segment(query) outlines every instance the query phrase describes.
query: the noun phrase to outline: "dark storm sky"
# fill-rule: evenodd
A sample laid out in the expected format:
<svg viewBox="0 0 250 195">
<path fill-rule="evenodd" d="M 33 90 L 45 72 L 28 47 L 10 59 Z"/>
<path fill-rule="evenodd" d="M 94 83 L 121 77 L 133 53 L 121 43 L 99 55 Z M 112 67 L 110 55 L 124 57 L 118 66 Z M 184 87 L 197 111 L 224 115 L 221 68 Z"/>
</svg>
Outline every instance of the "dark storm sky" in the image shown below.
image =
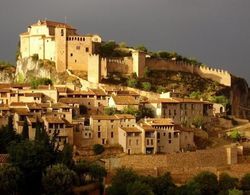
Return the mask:
<svg viewBox="0 0 250 195">
<path fill-rule="evenodd" d="M 104 40 L 116 40 L 117 42 L 124 41 L 129 45 L 134 45 L 143 44 L 151 50 L 160 50 L 175 51 L 187 57 L 193 57 L 211 66 L 228 70 L 237 76 L 244 77 L 250 84 L 250 0 L 38 0 L 0 0 L 0 59 L 14 61 L 15 52 L 19 33 L 26 31 L 27 26 L 35 22 L 39 19 L 49 19 L 64 22 L 65 15 L 67 18 L 67 22 L 77 28 L 79 33 L 96 33 L 101 35 Z"/>
</svg>

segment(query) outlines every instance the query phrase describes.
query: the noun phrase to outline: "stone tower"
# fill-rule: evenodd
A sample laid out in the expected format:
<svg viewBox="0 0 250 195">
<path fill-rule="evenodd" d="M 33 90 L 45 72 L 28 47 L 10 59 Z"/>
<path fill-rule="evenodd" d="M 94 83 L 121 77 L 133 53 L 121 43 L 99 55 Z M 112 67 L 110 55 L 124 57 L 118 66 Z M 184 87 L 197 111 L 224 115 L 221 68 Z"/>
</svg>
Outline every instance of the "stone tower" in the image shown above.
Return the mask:
<svg viewBox="0 0 250 195">
<path fill-rule="evenodd" d="M 136 73 L 137 77 L 141 78 L 142 77 L 143 77 L 145 65 L 145 60 L 146 56 L 144 52 L 138 51 L 134 51 L 132 52 L 133 66 L 133 72 Z"/>
<path fill-rule="evenodd" d="M 100 60 L 100 56 L 97 54 L 90 54 L 88 58 L 88 81 L 89 81 L 93 83 L 99 83 L 101 78 L 101 73 Z"/>
<path fill-rule="evenodd" d="M 55 58 L 56 68 L 57 72 L 62 72 L 66 71 L 67 67 L 67 39 L 66 41 L 67 34 L 67 30 L 65 26 L 59 26 L 55 28 Z"/>
</svg>

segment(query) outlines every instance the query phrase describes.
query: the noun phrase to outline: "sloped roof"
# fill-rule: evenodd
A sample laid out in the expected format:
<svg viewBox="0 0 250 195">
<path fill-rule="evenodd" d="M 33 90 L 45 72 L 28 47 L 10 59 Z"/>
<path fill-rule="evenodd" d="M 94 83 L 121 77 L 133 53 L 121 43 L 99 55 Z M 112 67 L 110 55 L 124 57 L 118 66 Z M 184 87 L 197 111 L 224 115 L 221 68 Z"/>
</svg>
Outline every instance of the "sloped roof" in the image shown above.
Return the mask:
<svg viewBox="0 0 250 195">
<path fill-rule="evenodd" d="M 132 96 L 112 96 L 113 100 L 114 100 L 115 104 L 120 105 L 137 105 L 140 103 Z"/>
<path fill-rule="evenodd" d="M 39 20 L 37 23 L 30 25 L 33 26 L 45 25 L 47 26 L 56 28 L 54 27 L 65 27 L 69 29 L 76 29 L 74 28 L 70 25 L 65 23 L 53 21 L 45 20 Z"/>
</svg>

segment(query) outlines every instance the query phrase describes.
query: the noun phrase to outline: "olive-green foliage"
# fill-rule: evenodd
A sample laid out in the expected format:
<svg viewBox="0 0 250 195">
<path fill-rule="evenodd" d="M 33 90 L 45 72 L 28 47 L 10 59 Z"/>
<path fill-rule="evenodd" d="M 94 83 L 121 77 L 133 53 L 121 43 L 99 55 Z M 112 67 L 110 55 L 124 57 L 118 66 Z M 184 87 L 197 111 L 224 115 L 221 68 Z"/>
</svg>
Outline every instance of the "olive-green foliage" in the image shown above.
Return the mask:
<svg viewBox="0 0 250 195">
<path fill-rule="evenodd" d="M 166 92 L 166 88 L 165 88 L 162 86 L 158 86 L 156 90 L 156 92 L 162 94 L 160 93 L 165 93 Z"/>
<path fill-rule="evenodd" d="M 242 136 L 241 135 L 238 130 L 234 129 L 230 134 L 230 138 L 234 141 L 235 141 L 235 142 L 240 140 Z"/>
<path fill-rule="evenodd" d="M 27 118 L 25 118 L 22 131 L 22 135 L 23 139 L 29 139 L 29 128 Z"/>
<path fill-rule="evenodd" d="M 228 191 L 228 195 L 243 195 L 243 191 L 236 189 L 232 189 Z"/>
<path fill-rule="evenodd" d="M 39 59 L 39 55 L 38 54 L 34 54 L 31 56 L 32 60 L 32 61 L 37 62 Z"/>
<path fill-rule="evenodd" d="M 194 92 L 190 93 L 189 97 L 193 99 L 198 99 L 202 98 L 202 93 L 199 91 L 192 91 Z"/>
<path fill-rule="evenodd" d="M 93 147 L 93 150 L 96 155 L 103 153 L 105 149 L 103 146 L 104 145 L 99 144 L 95 144 Z"/>
<path fill-rule="evenodd" d="M 201 195 L 206 195 L 217 194 L 218 190 L 219 192 L 217 177 L 216 175 L 210 172 L 205 172 L 202 172 L 196 176 L 189 182 L 188 181 L 187 188 L 188 194 Z"/>
<path fill-rule="evenodd" d="M 8 118 L 8 125 L 0 128 L 0 154 L 7 153 L 7 149 L 11 142 L 16 141 L 14 142 L 19 142 L 21 140 L 21 136 L 17 134 L 13 127 L 13 120 L 11 116 L 9 117 Z"/>
<path fill-rule="evenodd" d="M 152 190 L 149 185 L 146 184 L 139 181 L 135 181 L 134 183 L 129 183 L 127 187 L 127 194 L 132 195 L 153 195 L 154 193 L 153 194 Z"/>
<path fill-rule="evenodd" d="M 205 122 L 204 117 L 202 115 L 198 115 L 194 117 L 192 123 L 196 128 L 199 128 L 203 126 Z"/>
<path fill-rule="evenodd" d="M 152 86 L 150 82 L 143 82 L 142 85 L 143 90 L 148 91 L 150 91 L 152 87 Z"/>
<path fill-rule="evenodd" d="M 105 107 L 104 110 L 104 114 L 109 115 L 113 115 L 119 112 L 117 110 L 115 107 Z"/>
<path fill-rule="evenodd" d="M 143 45 L 139 45 L 134 48 L 140 51 L 147 52 L 149 50 Z"/>
<path fill-rule="evenodd" d="M 20 184 L 22 178 L 22 174 L 19 168 L 15 167 L 11 165 L 6 165 L 4 166 L 0 166 L 0 194 L 17 194 L 17 193 L 21 187 L 19 184 Z"/>
<path fill-rule="evenodd" d="M 250 173 L 248 173 L 244 175 L 240 181 L 241 189 L 245 191 L 248 191 L 250 194 Z"/>
<path fill-rule="evenodd" d="M 35 89 L 40 85 L 52 85 L 53 83 L 51 79 L 47 78 L 32 78 L 30 82 L 32 88 Z"/>
<path fill-rule="evenodd" d="M 124 167 L 116 170 L 115 174 L 112 178 L 112 184 L 107 191 L 107 194 L 110 195 L 128 195 L 127 190 L 128 185 L 131 183 L 133 183 L 138 180 L 139 177 L 138 176 L 132 169 L 124 168 Z"/>
<path fill-rule="evenodd" d="M 224 191 L 225 192 L 231 189 L 238 188 L 239 184 L 239 180 L 236 178 L 230 176 L 226 173 L 223 173 L 219 175 L 219 187 L 220 191 Z"/>
<path fill-rule="evenodd" d="M 210 101 L 214 103 L 219 103 L 223 105 L 223 106 L 227 106 L 225 105 L 229 104 L 229 99 L 226 97 L 222 95 L 220 96 L 214 96 L 210 98 Z"/>
<path fill-rule="evenodd" d="M 61 195 L 70 194 L 71 192 L 76 179 L 76 173 L 68 168 L 68 167 L 63 164 L 56 164 L 51 167 L 46 168 L 45 174 L 43 174 L 42 181 L 43 186 L 46 193 L 46 194 L 57 195 Z"/>
<path fill-rule="evenodd" d="M 137 79 L 135 78 L 129 78 L 127 81 L 127 85 L 130 87 L 134 88 L 138 87 L 138 83 L 139 83 Z"/>
</svg>

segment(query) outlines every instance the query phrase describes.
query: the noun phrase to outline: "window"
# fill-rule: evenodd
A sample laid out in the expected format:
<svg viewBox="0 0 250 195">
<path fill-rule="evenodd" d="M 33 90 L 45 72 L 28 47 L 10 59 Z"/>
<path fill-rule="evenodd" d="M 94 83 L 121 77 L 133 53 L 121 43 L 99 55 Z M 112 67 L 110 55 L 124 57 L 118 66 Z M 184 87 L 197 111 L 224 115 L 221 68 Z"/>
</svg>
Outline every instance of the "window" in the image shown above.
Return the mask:
<svg viewBox="0 0 250 195">
<path fill-rule="evenodd" d="M 63 128 L 63 124 L 60 124 L 60 128 Z"/>
<path fill-rule="evenodd" d="M 166 133 L 164 131 L 163 136 L 166 136 Z"/>
<path fill-rule="evenodd" d="M 113 121 L 115 120 L 111 120 L 111 123 L 115 122 Z"/>
<path fill-rule="evenodd" d="M 169 142 L 170 145 L 172 143 L 170 139 Z"/>
<path fill-rule="evenodd" d="M 89 103 L 88 101 L 88 105 L 91 105 L 90 101 Z"/>
<path fill-rule="evenodd" d="M 101 120 L 98 120 L 98 122 L 101 122 Z"/>
<path fill-rule="evenodd" d="M 80 46 L 76 46 L 76 50 L 80 50 Z"/>
<path fill-rule="evenodd" d="M 131 146 L 131 140 L 129 138 L 129 146 Z"/>
<path fill-rule="evenodd" d="M 111 132 L 111 138 L 113 138 L 113 132 Z"/>
<path fill-rule="evenodd" d="M 147 145 L 149 145 L 149 140 L 147 138 Z"/>
<path fill-rule="evenodd" d="M 101 132 L 98 132 L 98 138 L 102 137 L 101 136 Z"/>
<path fill-rule="evenodd" d="M 64 31 L 65 30 L 61 29 L 61 36 L 64 36 Z"/>
<path fill-rule="evenodd" d="M 171 133 L 168 133 L 168 136 L 170 140 L 171 138 Z"/>
<path fill-rule="evenodd" d="M 70 55 L 72 58 L 73 54 L 73 53 L 71 53 Z"/>
<path fill-rule="evenodd" d="M 85 49 L 86 52 L 89 52 L 89 48 L 87 46 Z"/>
<path fill-rule="evenodd" d="M 53 128 L 53 124 L 50 123 L 49 126 L 49 128 Z"/>
<path fill-rule="evenodd" d="M 98 126 L 98 131 L 102 130 L 101 129 L 100 130 L 101 126 Z"/>
<path fill-rule="evenodd" d="M 151 139 L 151 145 L 153 145 L 153 139 Z"/>
</svg>

